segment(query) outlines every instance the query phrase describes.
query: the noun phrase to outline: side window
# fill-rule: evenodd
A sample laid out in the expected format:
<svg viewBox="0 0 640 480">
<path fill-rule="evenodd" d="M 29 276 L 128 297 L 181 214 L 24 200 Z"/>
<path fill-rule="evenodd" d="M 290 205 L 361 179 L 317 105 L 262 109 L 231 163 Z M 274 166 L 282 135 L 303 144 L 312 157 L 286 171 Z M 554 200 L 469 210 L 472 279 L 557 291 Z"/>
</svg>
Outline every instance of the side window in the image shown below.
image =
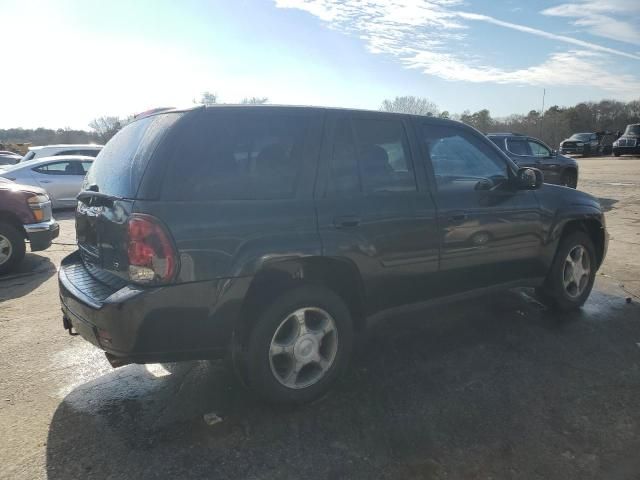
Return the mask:
<svg viewBox="0 0 640 480">
<path fill-rule="evenodd" d="M 358 158 L 357 151 L 350 122 L 348 118 L 341 118 L 336 123 L 333 135 L 333 142 L 331 152 L 329 181 L 328 188 L 328 193 L 335 194 L 341 194 L 361 192 L 360 177 L 358 167 Z"/>
<path fill-rule="evenodd" d="M 508 138 L 507 143 L 509 152 L 516 155 L 527 156 L 531 154 L 528 143 L 522 139 L 512 138 Z"/>
<path fill-rule="evenodd" d="M 42 174 L 53 175 L 74 175 L 79 174 L 78 169 L 74 162 L 64 161 L 66 162 L 56 162 L 43 165 L 33 168 L 34 171 Z"/>
<path fill-rule="evenodd" d="M 532 153 L 533 156 L 538 157 L 549 157 L 551 154 L 550 150 L 545 146 L 537 142 L 529 140 L 528 143 L 531 149 Z"/>
<path fill-rule="evenodd" d="M 476 137 L 460 128 L 429 125 L 424 125 L 422 130 L 424 138 L 439 189 L 451 188 L 461 184 L 471 183 L 474 187 L 480 179 L 488 179 L 495 181 L 508 178 L 508 169 L 505 161 L 497 155 L 495 151 Z"/>
<path fill-rule="evenodd" d="M 197 118 L 193 124 L 183 130 L 171 156 L 168 170 L 164 180 L 163 195 L 170 200 L 197 200 L 270 199 L 292 198 L 295 193 L 296 182 L 302 161 L 302 152 L 306 123 L 303 117 L 283 114 L 270 114 L 249 112 L 230 114 L 221 111 L 208 113 Z"/>
<path fill-rule="evenodd" d="M 358 155 L 362 187 L 365 192 L 397 192 L 416 191 L 416 182 L 412 167 L 407 140 L 403 125 L 400 120 L 372 119 L 354 119 L 353 123 Z"/>
<path fill-rule="evenodd" d="M 81 155 L 95 157 L 99 154 L 100 151 L 95 149 L 90 149 L 88 150 L 81 150 L 79 151 L 79 155 Z"/>
<path fill-rule="evenodd" d="M 93 162 L 86 161 L 82 161 L 81 164 L 82 171 L 81 174 L 86 174 L 89 170 Z"/>
</svg>

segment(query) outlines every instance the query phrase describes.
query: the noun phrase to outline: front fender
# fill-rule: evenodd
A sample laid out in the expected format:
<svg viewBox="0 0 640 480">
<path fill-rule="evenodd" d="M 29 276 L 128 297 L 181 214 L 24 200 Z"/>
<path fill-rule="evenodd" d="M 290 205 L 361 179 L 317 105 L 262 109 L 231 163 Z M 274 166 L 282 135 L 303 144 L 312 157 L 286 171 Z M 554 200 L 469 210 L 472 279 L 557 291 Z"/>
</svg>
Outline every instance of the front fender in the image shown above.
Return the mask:
<svg viewBox="0 0 640 480">
<path fill-rule="evenodd" d="M 545 264 L 549 269 L 552 264 L 561 238 L 567 228 L 576 225 L 576 228 L 581 229 L 589 233 L 597 249 L 598 259 L 598 267 L 600 266 L 606 254 L 608 243 L 608 235 L 606 231 L 606 227 L 604 215 L 601 209 L 592 205 L 578 204 L 574 204 L 558 209 L 548 232 L 548 236 L 546 240 L 545 257 Z"/>
</svg>

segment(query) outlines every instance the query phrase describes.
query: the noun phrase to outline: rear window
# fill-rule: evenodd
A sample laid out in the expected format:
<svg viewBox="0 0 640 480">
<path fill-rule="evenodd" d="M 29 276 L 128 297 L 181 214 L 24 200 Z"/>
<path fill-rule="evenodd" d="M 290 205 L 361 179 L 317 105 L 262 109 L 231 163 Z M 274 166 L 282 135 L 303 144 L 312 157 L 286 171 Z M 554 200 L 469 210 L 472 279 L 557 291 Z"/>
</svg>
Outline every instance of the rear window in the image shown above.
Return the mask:
<svg viewBox="0 0 640 480">
<path fill-rule="evenodd" d="M 96 158 L 85 180 L 84 189 L 91 185 L 96 185 L 99 192 L 120 197 L 129 198 L 134 198 L 150 157 L 164 134 L 182 115 L 181 113 L 169 113 L 149 117 L 130 123 L 121 130 L 105 145 Z"/>
<path fill-rule="evenodd" d="M 509 138 L 507 141 L 508 151 L 516 155 L 525 156 L 531 155 L 527 141 L 523 139 L 517 139 Z"/>
<path fill-rule="evenodd" d="M 170 200 L 193 201 L 259 199 L 281 199 L 294 197 L 301 164 L 304 139 L 308 124 L 307 117 L 283 113 L 245 112 L 228 113 L 224 112 L 207 112 L 194 119 L 193 125 L 185 126 L 170 158 L 163 188 L 163 198 Z"/>
</svg>

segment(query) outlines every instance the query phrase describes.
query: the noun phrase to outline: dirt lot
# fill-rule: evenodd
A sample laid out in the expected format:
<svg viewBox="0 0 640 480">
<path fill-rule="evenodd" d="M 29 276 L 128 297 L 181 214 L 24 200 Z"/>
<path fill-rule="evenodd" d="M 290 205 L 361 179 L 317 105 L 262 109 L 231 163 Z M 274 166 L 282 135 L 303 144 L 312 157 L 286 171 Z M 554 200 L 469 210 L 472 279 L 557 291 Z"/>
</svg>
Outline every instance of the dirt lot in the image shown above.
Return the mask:
<svg viewBox="0 0 640 480">
<path fill-rule="evenodd" d="M 115 478 L 405 478 L 640 479 L 640 165 L 640 159 L 581 159 L 580 188 L 599 197 L 606 208 L 611 239 L 609 253 L 589 302 L 581 312 L 559 317 L 533 300 L 524 290 L 391 320 L 375 329 L 357 351 L 350 371 L 328 398 L 296 410 L 265 407 L 238 386 L 220 361 L 111 368 L 100 352 L 80 339 L 68 336 L 62 328 L 55 274 L 61 258 L 74 249 L 73 215 L 61 212 L 62 235 L 49 251 L 28 255 L 21 273 L 0 280 L 0 478 L 22 479 Z M 202 416 L 213 411 L 224 419 L 215 426 L 207 426 Z"/>
</svg>

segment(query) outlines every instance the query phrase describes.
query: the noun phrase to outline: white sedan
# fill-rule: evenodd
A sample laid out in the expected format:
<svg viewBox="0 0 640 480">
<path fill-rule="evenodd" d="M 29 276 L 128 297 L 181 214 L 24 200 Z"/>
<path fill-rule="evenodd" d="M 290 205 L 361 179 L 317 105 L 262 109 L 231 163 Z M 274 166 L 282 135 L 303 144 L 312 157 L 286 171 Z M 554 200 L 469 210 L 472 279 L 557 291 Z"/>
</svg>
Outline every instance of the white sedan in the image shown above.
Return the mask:
<svg viewBox="0 0 640 480">
<path fill-rule="evenodd" d="M 76 203 L 76 196 L 80 192 L 83 180 L 93 161 L 93 157 L 74 155 L 60 156 L 46 157 L 17 164 L 0 167 L 0 176 L 20 184 L 37 186 L 45 189 L 51 199 L 53 208 L 75 207 Z"/>
</svg>

